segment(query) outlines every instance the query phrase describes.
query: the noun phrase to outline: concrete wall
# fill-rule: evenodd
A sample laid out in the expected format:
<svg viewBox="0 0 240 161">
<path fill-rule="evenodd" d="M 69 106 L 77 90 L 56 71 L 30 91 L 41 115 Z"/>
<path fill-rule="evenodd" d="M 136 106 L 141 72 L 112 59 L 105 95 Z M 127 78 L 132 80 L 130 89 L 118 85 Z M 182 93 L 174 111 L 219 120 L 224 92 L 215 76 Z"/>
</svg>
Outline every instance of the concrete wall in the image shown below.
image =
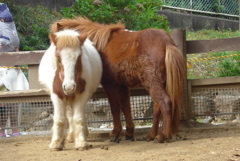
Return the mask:
<svg viewBox="0 0 240 161">
<path fill-rule="evenodd" d="M 34 6 L 41 5 L 45 7 L 49 8 L 53 10 L 58 11 L 63 7 L 68 7 L 72 5 L 73 4 L 75 0 L 13 0 L 14 2 L 14 4 L 21 5 L 30 5 L 36 7 Z"/>
<path fill-rule="evenodd" d="M 239 28 L 239 23 L 238 21 L 230 20 L 219 18 L 217 18 L 206 16 L 197 15 L 175 12 L 168 10 L 161 10 L 163 11 L 159 11 L 159 14 L 166 16 L 166 17 L 170 23 L 170 28 L 173 29 L 179 28 L 188 29 L 198 30 L 207 29 L 222 29 L 226 30 L 227 29 L 238 30 Z"/>
</svg>

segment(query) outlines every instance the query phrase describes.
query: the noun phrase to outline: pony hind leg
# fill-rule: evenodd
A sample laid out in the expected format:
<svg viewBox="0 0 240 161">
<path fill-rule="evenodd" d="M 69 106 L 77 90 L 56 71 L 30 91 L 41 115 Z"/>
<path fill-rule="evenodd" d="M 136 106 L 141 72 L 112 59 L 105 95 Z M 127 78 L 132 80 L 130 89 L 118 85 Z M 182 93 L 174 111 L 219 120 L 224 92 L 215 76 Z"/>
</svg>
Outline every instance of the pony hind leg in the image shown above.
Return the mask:
<svg viewBox="0 0 240 161">
<path fill-rule="evenodd" d="M 149 94 L 153 100 L 154 102 L 154 113 L 153 124 L 152 128 L 148 134 L 147 136 L 148 140 L 153 140 L 154 136 L 157 142 L 162 142 L 170 140 L 172 137 L 173 122 L 172 117 L 173 119 L 172 110 L 172 104 L 170 98 L 167 94 L 165 88 L 165 80 L 166 76 L 165 75 L 165 69 L 162 65 L 162 67 L 158 66 L 148 66 L 149 67 L 145 67 L 143 72 L 144 76 L 141 80 L 143 86 L 148 90 Z M 160 132 L 157 134 L 160 119 L 162 119 L 162 126 Z M 160 63 L 161 65 L 161 62 L 157 62 Z M 162 64 L 164 63 L 163 61 Z"/>
<path fill-rule="evenodd" d="M 153 113 L 153 123 L 152 127 L 147 136 L 147 141 L 151 141 L 154 140 L 157 135 L 159 126 L 160 118 L 161 114 L 160 107 L 158 103 L 154 102 Z"/>
<path fill-rule="evenodd" d="M 123 112 L 126 122 L 126 127 L 125 136 L 126 140 L 129 140 L 134 141 L 134 124 L 133 119 L 131 113 L 130 98 L 129 89 L 126 87 L 121 87 L 119 94 L 120 98 L 121 106 L 121 111 Z"/>
<path fill-rule="evenodd" d="M 64 102 L 60 99 L 59 99 L 57 95 L 53 94 L 52 93 L 51 97 L 54 107 L 54 117 L 53 119 L 54 121 L 52 129 L 53 130 L 52 139 L 49 146 L 50 149 L 55 151 L 59 151 L 63 149 L 65 140 L 66 122 L 66 111 Z"/>
<path fill-rule="evenodd" d="M 151 128 L 155 130 L 152 131 L 155 132 L 159 122 L 161 113 L 163 120 L 162 127 L 159 133 L 155 138 L 156 139 L 155 142 L 159 142 L 161 143 L 165 141 L 170 141 L 168 140 L 172 139 L 172 113 L 171 102 L 169 96 L 168 96 L 163 88 L 153 88 L 155 89 L 150 89 L 150 94 L 151 96 L 154 100 L 157 105 L 155 105 L 155 112 L 154 116 L 156 121 L 156 123 L 152 125 L 154 126 Z"/>
<path fill-rule="evenodd" d="M 161 78 L 164 78 L 162 72 L 156 72 L 152 67 L 151 70 L 146 71 L 145 74 L 146 74 L 143 80 L 142 81 L 142 85 L 148 90 L 149 94 L 153 100 L 155 102 L 154 103 L 153 124 L 151 129 L 147 136 L 147 141 L 153 140 L 156 142 L 161 142 L 161 143 L 172 138 L 172 108 L 170 98 L 167 94 L 165 90 L 165 81 Z M 162 119 L 162 125 L 161 129 L 159 134 L 158 130 L 160 119 Z"/>
</svg>

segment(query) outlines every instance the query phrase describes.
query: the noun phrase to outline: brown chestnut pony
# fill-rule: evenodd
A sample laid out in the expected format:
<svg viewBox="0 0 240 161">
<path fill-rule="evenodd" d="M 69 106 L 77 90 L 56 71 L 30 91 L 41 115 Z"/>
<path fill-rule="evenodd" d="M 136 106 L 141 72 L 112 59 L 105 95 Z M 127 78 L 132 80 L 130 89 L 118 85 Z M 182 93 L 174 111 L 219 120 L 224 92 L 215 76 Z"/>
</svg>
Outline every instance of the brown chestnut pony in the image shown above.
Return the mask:
<svg viewBox="0 0 240 161">
<path fill-rule="evenodd" d="M 81 34 L 86 34 L 89 39 L 94 43 L 101 56 L 103 65 L 103 76 L 101 82 L 106 93 L 110 104 L 114 123 L 114 128 L 110 134 L 110 136 L 114 137 L 114 141 L 117 141 L 122 130 L 122 127 L 120 119 L 120 112 L 122 111 L 126 120 L 126 131 L 125 133 L 126 139 L 133 140 L 134 128 L 134 123 L 131 113 L 129 87 L 144 86 L 149 93 L 154 102 L 153 126 L 147 136 L 147 140 L 154 140 L 158 142 L 162 142 L 167 141 L 172 138 L 172 134 L 177 132 L 180 118 L 180 109 L 182 105 L 183 91 L 184 63 L 184 59 L 182 53 L 179 51 L 171 37 L 163 30 L 155 29 L 147 29 L 133 32 L 125 29 L 124 25 L 118 24 L 105 25 L 94 22 L 86 18 L 80 17 L 73 19 L 63 19 L 56 22 L 51 26 L 51 32 L 53 33 L 58 32 L 57 25 L 58 24 L 63 27 L 60 29 L 71 28 L 80 31 Z M 162 118 L 163 123 L 162 128 L 158 134 L 158 130 L 160 118 Z"/>
</svg>

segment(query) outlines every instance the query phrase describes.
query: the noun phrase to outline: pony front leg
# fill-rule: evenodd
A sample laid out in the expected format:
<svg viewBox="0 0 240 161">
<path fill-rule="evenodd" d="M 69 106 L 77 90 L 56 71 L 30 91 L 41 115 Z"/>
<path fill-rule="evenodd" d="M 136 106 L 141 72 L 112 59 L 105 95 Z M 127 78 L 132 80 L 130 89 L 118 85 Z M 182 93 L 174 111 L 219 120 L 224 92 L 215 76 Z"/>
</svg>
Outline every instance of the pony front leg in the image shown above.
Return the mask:
<svg viewBox="0 0 240 161">
<path fill-rule="evenodd" d="M 110 103 L 111 112 L 113 117 L 113 122 L 114 126 L 112 131 L 110 133 L 111 141 L 116 142 L 118 143 L 120 139 L 120 135 L 122 130 L 122 127 L 120 115 L 121 105 L 119 93 L 119 87 L 117 87 L 111 84 L 107 84 L 110 82 L 102 82 L 102 85 L 107 95 L 109 103 Z"/>
<path fill-rule="evenodd" d="M 54 107 L 54 115 L 53 119 L 54 121 L 52 129 L 53 131 L 51 143 L 50 142 L 49 148 L 53 150 L 59 151 L 63 149 L 64 145 L 65 138 L 66 124 L 66 111 L 64 103 L 61 99 L 59 99 L 57 95 L 53 94 L 52 93 L 51 97 Z"/>
<path fill-rule="evenodd" d="M 126 140 L 129 140 L 134 141 L 134 124 L 133 119 L 131 114 L 130 97 L 129 90 L 128 88 L 124 86 L 124 87 L 119 88 L 119 94 L 121 105 L 121 109 L 125 117 L 126 123 L 126 127 L 125 136 Z"/>
<path fill-rule="evenodd" d="M 73 125 L 74 127 L 73 120 L 73 109 L 72 108 L 74 107 L 68 106 L 67 109 L 67 117 L 69 125 L 69 130 L 67 138 L 67 142 L 72 143 L 74 142 L 74 129 Z"/>
<path fill-rule="evenodd" d="M 87 126 L 85 122 L 85 106 L 87 101 L 86 101 L 82 99 L 81 98 L 81 102 L 76 103 L 73 107 L 74 112 L 73 117 L 74 133 L 75 145 L 75 149 L 78 150 L 86 150 L 88 149 L 88 145 L 86 140 L 88 135 L 88 130 Z"/>
</svg>

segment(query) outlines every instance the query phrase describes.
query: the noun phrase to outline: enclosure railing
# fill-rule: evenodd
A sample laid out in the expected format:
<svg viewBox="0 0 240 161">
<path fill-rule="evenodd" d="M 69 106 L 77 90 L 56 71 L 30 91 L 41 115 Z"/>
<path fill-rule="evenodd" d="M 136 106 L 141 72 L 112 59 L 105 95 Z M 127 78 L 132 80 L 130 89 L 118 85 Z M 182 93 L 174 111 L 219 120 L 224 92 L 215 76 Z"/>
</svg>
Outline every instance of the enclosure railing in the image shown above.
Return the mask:
<svg viewBox="0 0 240 161">
<path fill-rule="evenodd" d="M 164 7 L 167 8 L 182 10 L 186 11 L 202 13 L 219 15 L 231 17 L 239 17 L 239 4 L 238 0 L 210 0 L 212 1 L 206 0 L 164 0 L 165 4 Z"/>
</svg>

